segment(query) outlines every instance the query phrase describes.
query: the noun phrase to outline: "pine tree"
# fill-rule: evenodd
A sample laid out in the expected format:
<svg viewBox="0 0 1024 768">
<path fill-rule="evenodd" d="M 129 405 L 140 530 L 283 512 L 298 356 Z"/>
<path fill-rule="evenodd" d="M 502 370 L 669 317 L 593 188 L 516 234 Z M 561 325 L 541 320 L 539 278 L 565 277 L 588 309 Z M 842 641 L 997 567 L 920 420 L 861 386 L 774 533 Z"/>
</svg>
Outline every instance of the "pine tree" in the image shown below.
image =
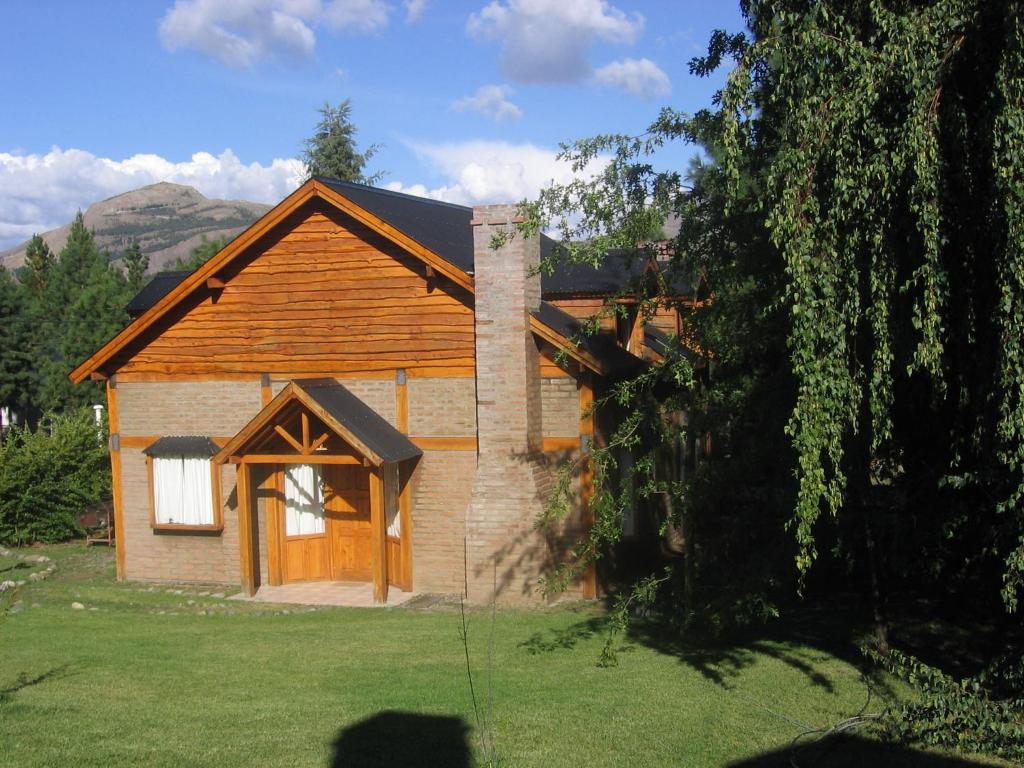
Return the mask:
<svg viewBox="0 0 1024 768">
<path fill-rule="evenodd" d="M 128 288 L 131 293 L 137 293 L 143 286 L 149 265 L 149 255 L 143 253 L 138 242 L 133 240 L 131 244 L 122 256 L 122 261 Z"/>
<path fill-rule="evenodd" d="M 312 137 L 305 141 L 302 159 L 306 166 L 307 177 L 324 176 L 344 181 L 374 184 L 384 175 L 380 172 L 367 176 L 363 173 L 367 162 L 377 153 L 379 145 L 372 145 L 362 152 L 358 151 L 355 141 L 356 127 L 350 120 L 351 103 L 348 98 L 335 107 L 326 102 L 320 110 L 321 118 Z"/>
<path fill-rule="evenodd" d="M 22 288 L 13 279 L 9 271 L 0 264 L 0 407 L 7 407 L 22 412 L 29 403 L 33 389 L 34 369 L 31 353 L 32 325 L 27 311 L 28 305 Z"/>
<path fill-rule="evenodd" d="M 44 293 L 49 283 L 54 263 L 54 257 L 51 250 L 39 234 L 34 234 L 30 240 L 26 249 L 25 265 L 20 272 L 20 280 L 32 296 L 39 297 Z"/>
</svg>

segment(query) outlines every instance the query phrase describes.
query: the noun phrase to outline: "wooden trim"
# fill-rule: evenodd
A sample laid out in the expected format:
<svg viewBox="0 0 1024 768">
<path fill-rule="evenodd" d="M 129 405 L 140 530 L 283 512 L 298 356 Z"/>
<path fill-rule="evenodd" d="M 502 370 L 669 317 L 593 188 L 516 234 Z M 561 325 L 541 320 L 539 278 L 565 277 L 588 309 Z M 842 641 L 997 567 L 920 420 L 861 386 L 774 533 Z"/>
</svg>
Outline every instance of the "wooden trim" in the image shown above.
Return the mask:
<svg viewBox="0 0 1024 768">
<path fill-rule="evenodd" d="M 542 339 L 563 350 L 571 357 L 595 373 L 601 374 L 605 372 L 603 364 L 597 358 L 581 349 L 567 338 L 545 324 L 531 314 L 530 319 L 531 330 Z"/>
<path fill-rule="evenodd" d="M 363 460 L 359 457 L 347 455 L 325 454 L 314 455 L 302 454 L 246 454 L 241 456 L 233 456 L 228 459 L 228 463 L 240 465 L 271 464 L 277 463 L 296 464 L 307 464 L 326 465 L 330 464 L 345 465 L 363 465 Z"/>
<path fill-rule="evenodd" d="M 371 520 L 371 543 L 372 551 L 371 564 L 373 579 L 374 602 L 386 604 L 388 591 L 387 573 L 386 532 L 386 521 L 384 491 L 384 485 L 379 469 L 374 469 L 369 472 L 369 496 Z"/>
<path fill-rule="evenodd" d="M 546 452 L 549 451 L 556 451 L 580 449 L 581 441 L 579 437 L 545 437 L 542 441 L 542 450 Z"/>
<path fill-rule="evenodd" d="M 261 393 L 261 407 L 265 407 L 272 401 L 272 394 L 271 379 L 269 373 L 260 373 Z"/>
<path fill-rule="evenodd" d="M 249 466 L 245 464 L 240 464 L 237 470 L 237 490 L 239 525 L 238 537 L 239 541 L 240 573 L 240 582 L 244 595 L 253 596 L 256 591 L 257 581 L 254 567 L 253 532 L 253 511 L 251 505 L 251 476 Z"/>
<path fill-rule="evenodd" d="M 262 374 L 254 373 L 225 372 L 221 373 L 192 373 L 179 371 L 173 372 L 138 372 L 126 371 L 117 373 L 118 380 L 124 382 L 161 382 L 186 380 L 191 382 L 210 381 L 259 381 Z"/>
<path fill-rule="evenodd" d="M 223 289 L 226 285 L 224 279 L 217 277 L 209 277 L 206 281 L 206 287 L 212 290 L 218 290 Z"/>
<path fill-rule="evenodd" d="M 419 448 L 426 450 L 473 451 L 477 450 L 477 437 L 409 437 L 410 441 Z"/>
<path fill-rule="evenodd" d="M 284 484 L 283 479 L 283 466 L 278 464 L 270 474 L 269 480 L 272 493 L 267 505 L 267 536 L 268 558 L 268 582 L 272 585 L 278 585 L 283 584 L 281 527 L 284 516 L 283 505 Z"/>
<path fill-rule="evenodd" d="M 401 552 L 403 574 L 401 575 L 404 591 L 409 592 L 413 591 L 413 549 L 412 545 L 413 537 L 412 506 L 412 462 L 403 462 L 399 467 L 399 510 L 401 534 L 399 544 Z M 403 475 L 405 482 L 403 486 Z"/>
<path fill-rule="evenodd" d="M 160 523 L 156 521 L 155 498 L 154 467 L 153 457 L 146 454 L 145 459 L 146 463 L 149 507 L 149 520 L 150 528 L 155 531 L 161 531 L 219 533 L 224 529 L 220 466 L 210 461 L 213 524 L 191 525 L 172 523 Z"/>
<path fill-rule="evenodd" d="M 304 454 L 304 446 L 292 437 L 283 427 L 276 423 L 273 430 L 287 442 L 300 454 Z M 308 436 L 308 416 L 306 431 Z"/>
<path fill-rule="evenodd" d="M 408 389 L 407 381 L 404 369 L 401 369 L 396 372 L 396 428 L 403 434 L 408 435 L 409 427 L 409 412 Z"/>
<path fill-rule="evenodd" d="M 120 435 L 120 448 L 130 448 L 145 449 L 162 437 L 160 436 L 144 436 Z M 213 442 L 219 446 L 224 446 L 231 438 L 229 437 L 220 436 L 208 438 Z"/>
<path fill-rule="evenodd" d="M 593 410 L 593 390 L 591 376 L 584 374 L 579 381 L 579 417 L 581 445 L 584 437 L 589 443 L 588 451 L 593 450 L 593 439 L 595 432 L 595 420 Z M 595 522 L 592 508 L 593 488 L 593 470 L 589 452 L 583 458 L 580 479 L 582 522 L 588 535 Z M 590 563 L 584 571 L 582 581 L 582 590 L 584 598 L 597 599 L 596 563 Z"/>
<path fill-rule="evenodd" d="M 126 579 L 126 544 L 125 537 L 121 447 L 121 439 L 119 435 L 119 414 L 116 378 L 110 378 L 106 383 L 108 426 L 111 437 L 117 436 L 116 449 L 112 445 L 110 450 L 112 481 L 112 501 L 114 509 L 114 526 L 116 561 L 116 577 L 119 582 Z"/>
</svg>

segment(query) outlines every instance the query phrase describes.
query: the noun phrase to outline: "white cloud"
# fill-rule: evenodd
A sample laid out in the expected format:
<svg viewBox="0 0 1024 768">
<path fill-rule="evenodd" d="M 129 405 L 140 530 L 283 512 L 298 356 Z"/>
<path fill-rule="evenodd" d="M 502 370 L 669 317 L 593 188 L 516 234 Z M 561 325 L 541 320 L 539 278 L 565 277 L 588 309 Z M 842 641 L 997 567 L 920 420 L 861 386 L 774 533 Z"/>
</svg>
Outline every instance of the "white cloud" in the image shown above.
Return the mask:
<svg viewBox="0 0 1024 768">
<path fill-rule="evenodd" d="M 0 248 L 13 247 L 30 236 L 64 224 L 72 219 L 76 211 L 100 200 L 146 185 L 162 181 L 191 185 L 208 197 L 276 203 L 299 185 L 304 168 L 296 159 L 276 159 L 266 166 L 256 163 L 244 164 L 229 148 L 217 156 L 200 151 L 184 162 L 174 162 L 153 154 L 140 154 L 121 160 L 98 157 L 84 150 L 55 148 L 44 154 L 22 154 L 0 153 Z"/>
<path fill-rule="evenodd" d="M 671 90 L 671 83 L 666 73 L 652 61 L 646 58 L 640 59 L 629 58 L 613 62 L 595 71 L 595 79 L 601 84 L 620 88 L 640 98 L 648 100 L 656 97 L 668 95 Z"/>
<path fill-rule="evenodd" d="M 428 4 L 429 0 L 404 0 L 404 5 L 406 9 L 406 23 L 414 23 L 420 20 Z"/>
<path fill-rule="evenodd" d="M 316 44 L 314 27 L 323 23 L 336 30 L 347 30 L 359 33 L 373 32 L 387 25 L 391 6 L 384 0 L 331 0 L 325 4 L 319 0 L 176 0 L 160 23 L 159 34 L 162 45 L 171 52 L 187 48 L 196 50 L 233 67 L 243 68 L 251 66 L 261 59 L 276 56 L 299 58 L 311 56 Z"/>
<path fill-rule="evenodd" d="M 360 33 L 369 33 L 387 27 L 391 6 L 382 0 L 333 0 L 324 8 L 324 18 L 332 28 L 342 30 L 349 30 Z"/>
<path fill-rule="evenodd" d="M 445 178 L 445 183 L 439 187 L 429 188 L 422 184 L 406 185 L 399 181 L 386 184 L 385 188 L 462 204 L 510 203 L 533 197 L 544 187 L 553 182 L 566 183 L 575 176 L 569 163 L 558 160 L 555 151 L 529 144 L 514 144 L 498 141 L 475 140 L 466 142 L 437 144 L 409 143 L 410 147 L 421 160 L 429 164 Z M 603 158 L 594 162 L 584 173 L 589 176 L 608 162 Z"/>
<path fill-rule="evenodd" d="M 451 106 L 457 111 L 472 111 L 488 116 L 499 122 L 518 119 L 522 117 L 522 110 L 507 98 L 512 94 L 512 90 L 509 86 L 501 85 L 483 85 L 474 94 L 454 101 Z"/>
<path fill-rule="evenodd" d="M 597 41 L 630 44 L 636 41 L 644 26 L 644 17 L 639 14 L 628 15 L 605 0 L 494 0 L 478 12 L 471 14 L 467 23 L 467 32 L 475 38 L 497 40 L 501 47 L 499 63 L 505 75 L 519 82 L 578 82 L 590 76 L 593 70 L 589 60 L 590 50 Z"/>
</svg>

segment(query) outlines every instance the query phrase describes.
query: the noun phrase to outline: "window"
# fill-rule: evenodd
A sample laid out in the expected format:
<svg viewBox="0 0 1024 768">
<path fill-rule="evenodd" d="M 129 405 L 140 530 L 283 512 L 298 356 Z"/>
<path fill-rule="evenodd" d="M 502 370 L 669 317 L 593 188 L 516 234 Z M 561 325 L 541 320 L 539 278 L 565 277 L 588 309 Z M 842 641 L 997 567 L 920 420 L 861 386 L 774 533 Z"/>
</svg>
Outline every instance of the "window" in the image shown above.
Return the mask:
<svg viewBox="0 0 1024 768">
<path fill-rule="evenodd" d="M 324 507 L 324 488 L 321 467 L 317 465 L 299 464 L 285 465 L 284 476 L 286 521 L 286 536 L 294 536 L 324 534 L 325 530 Z"/>
<path fill-rule="evenodd" d="M 208 456 L 182 456 L 156 456 L 152 460 L 152 483 L 154 506 L 154 521 L 155 525 L 210 526 L 215 526 L 211 463 Z"/>
</svg>

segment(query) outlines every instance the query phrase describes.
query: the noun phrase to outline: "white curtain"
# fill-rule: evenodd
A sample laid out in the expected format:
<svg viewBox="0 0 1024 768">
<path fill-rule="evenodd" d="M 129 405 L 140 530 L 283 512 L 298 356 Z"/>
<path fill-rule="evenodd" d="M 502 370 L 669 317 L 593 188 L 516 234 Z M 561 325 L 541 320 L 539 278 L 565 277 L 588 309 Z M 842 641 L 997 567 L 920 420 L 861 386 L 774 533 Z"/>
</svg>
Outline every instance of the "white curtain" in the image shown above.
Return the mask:
<svg viewBox="0 0 1024 768">
<path fill-rule="evenodd" d="M 320 467 L 316 465 L 296 464 L 285 466 L 286 535 L 292 536 L 298 535 L 321 534 L 325 532 L 323 481 Z"/>
<path fill-rule="evenodd" d="M 399 471 L 397 463 L 385 466 L 384 473 L 385 507 L 387 529 L 386 534 L 392 537 L 399 538 L 401 534 L 401 518 L 399 512 L 399 501 L 398 497 L 399 491 Z"/>
<path fill-rule="evenodd" d="M 208 457 L 188 456 L 154 457 L 153 464 L 155 515 L 157 524 L 213 525 L 214 519 L 210 461 Z"/>
</svg>

